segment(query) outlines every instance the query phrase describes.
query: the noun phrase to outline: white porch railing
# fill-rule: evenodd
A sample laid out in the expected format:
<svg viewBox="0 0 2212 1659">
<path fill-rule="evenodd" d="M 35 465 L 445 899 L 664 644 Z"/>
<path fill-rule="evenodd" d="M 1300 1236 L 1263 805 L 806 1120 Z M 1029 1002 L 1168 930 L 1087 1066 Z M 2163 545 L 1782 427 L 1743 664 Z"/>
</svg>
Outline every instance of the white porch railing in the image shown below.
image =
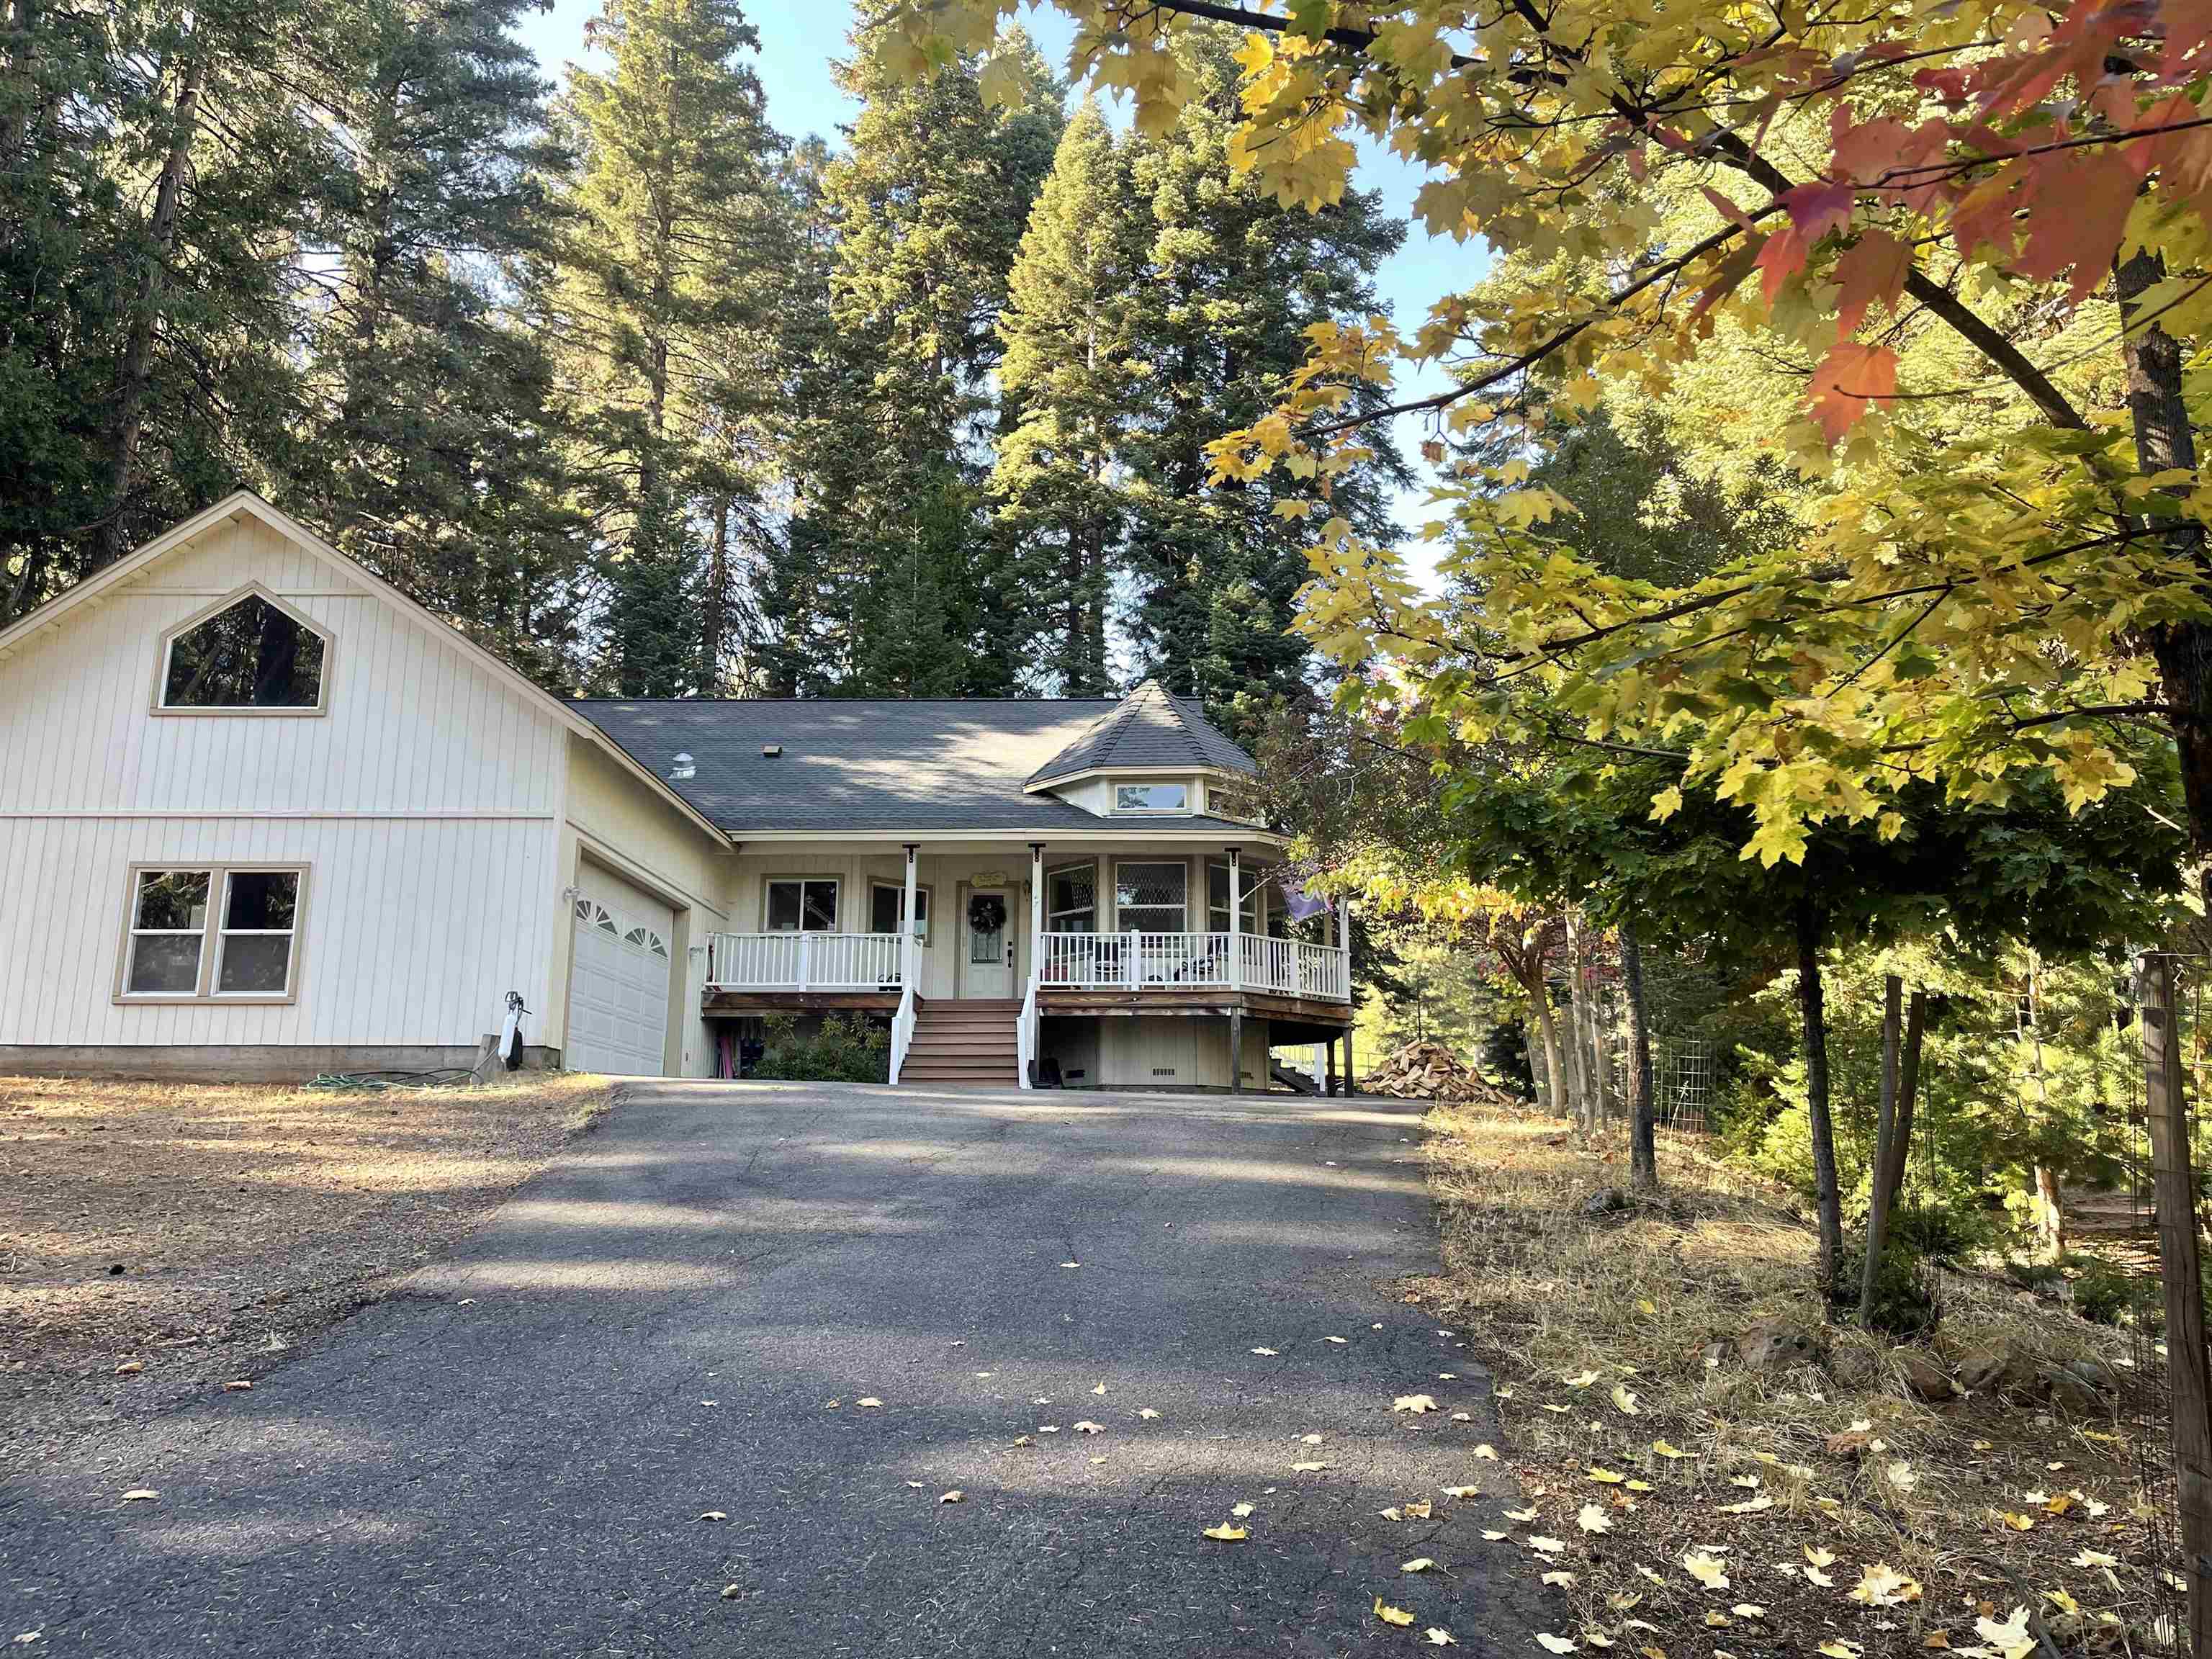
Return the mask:
<svg viewBox="0 0 2212 1659">
<path fill-rule="evenodd" d="M 1131 932 L 1114 933 L 1046 933 L 1037 951 L 1038 982 L 1046 988 L 1132 989 L 1227 987 L 1334 1001 L 1350 1000 L 1348 956 L 1343 948 L 1253 934 Z"/>
<path fill-rule="evenodd" d="M 707 985 L 709 989 L 877 989 L 902 985 L 901 934 L 781 932 L 764 933 L 709 933 Z"/>
</svg>

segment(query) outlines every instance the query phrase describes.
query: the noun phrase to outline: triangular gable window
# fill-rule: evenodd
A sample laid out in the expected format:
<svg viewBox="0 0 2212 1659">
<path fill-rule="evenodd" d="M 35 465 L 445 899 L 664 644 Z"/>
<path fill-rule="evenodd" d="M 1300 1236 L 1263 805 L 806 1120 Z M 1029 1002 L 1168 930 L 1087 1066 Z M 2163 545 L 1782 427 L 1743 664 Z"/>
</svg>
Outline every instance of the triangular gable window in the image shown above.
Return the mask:
<svg viewBox="0 0 2212 1659">
<path fill-rule="evenodd" d="M 312 713 L 322 708 L 328 640 L 295 613 L 258 589 L 249 589 L 216 611 L 179 629 L 168 638 L 162 668 L 160 708 L 168 710 L 254 709 Z"/>
</svg>

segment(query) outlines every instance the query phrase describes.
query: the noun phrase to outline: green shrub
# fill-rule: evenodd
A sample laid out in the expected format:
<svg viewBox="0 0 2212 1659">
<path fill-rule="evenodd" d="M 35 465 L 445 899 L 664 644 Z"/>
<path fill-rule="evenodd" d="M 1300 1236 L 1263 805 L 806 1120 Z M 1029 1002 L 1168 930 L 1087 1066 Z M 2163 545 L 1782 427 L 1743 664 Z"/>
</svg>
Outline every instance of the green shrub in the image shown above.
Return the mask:
<svg viewBox="0 0 2212 1659">
<path fill-rule="evenodd" d="M 863 1013 L 828 1014 L 812 1036 L 801 1034 L 795 1014 L 775 1014 L 765 1018 L 764 1054 L 750 1075 L 770 1080 L 883 1082 L 888 1081 L 890 1037 L 888 1030 L 872 1025 Z"/>
<path fill-rule="evenodd" d="M 2133 1273 L 2104 1258 L 2094 1255 L 2077 1255 L 2069 1260 L 2077 1270 L 2069 1288 L 2075 1312 L 2093 1322 L 2111 1326 L 2135 1323 L 2152 1324 L 2160 1298 L 2158 1282 L 2144 1275 Z"/>
<path fill-rule="evenodd" d="M 1885 1246 L 1868 1322 L 1869 1328 L 1900 1339 L 1922 1337 L 1934 1331 L 1941 1321 L 1940 1282 L 1933 1267 L 1911 1247 L 1893 1239 Z M 1846 1250 L 1839 1260 L 1833 1299 L 1838 1310 L 1855 1315 L 1860 1303 L 1864 1259 L 1863 1243 Z"/>
<path fill-rule="evenodd" d="M 1957 1264 L 1992 1248 L 2003 1229 L 2002 1218 L 1983 1206 L 1970 1204 L 1921 1202 L 1899 1205 L 1892 1212 L 1888 1233 L 1893 1243 L 1933 1261 Z"/>
</svg>

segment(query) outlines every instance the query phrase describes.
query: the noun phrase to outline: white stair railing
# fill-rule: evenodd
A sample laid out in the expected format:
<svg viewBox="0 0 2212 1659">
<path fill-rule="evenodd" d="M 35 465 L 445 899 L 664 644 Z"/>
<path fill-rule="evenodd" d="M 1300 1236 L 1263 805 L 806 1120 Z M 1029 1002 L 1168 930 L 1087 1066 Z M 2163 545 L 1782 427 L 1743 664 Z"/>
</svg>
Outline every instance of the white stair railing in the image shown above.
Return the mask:
<svg viewBox="0 0 2212 1659">
<path fill-rule="evenodd" d="M 892 1021 L 888 1081 L 894 1085 L 898 1084 L 916 1024 L 916 1000 L 913 967 L 914 941 L 910 933 L 901 936 L 899 969 L 902 995 Z"/>
<path fill-rule="evenodd" d="M 1030 978 L 1018 1018 L 1018 1087 L 1022 1091 L 1032 1090 L 1039 1036 L 1038 975 L 1033 972 Z"/>
</svg>

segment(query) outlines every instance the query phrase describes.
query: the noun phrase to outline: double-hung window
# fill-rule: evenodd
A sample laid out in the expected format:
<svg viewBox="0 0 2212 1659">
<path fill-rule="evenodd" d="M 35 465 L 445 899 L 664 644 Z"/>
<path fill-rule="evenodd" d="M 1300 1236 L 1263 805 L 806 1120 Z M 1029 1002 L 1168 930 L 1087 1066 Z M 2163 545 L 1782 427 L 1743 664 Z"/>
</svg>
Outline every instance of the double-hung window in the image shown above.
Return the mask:
<svg viewBox="0 0 2212 1659">
<path fill-rule="evenodd" d="M 139 868 L 133 872 L 118 994 L 123 998 L 169 1000 L 289 1000 L 295 993 L 305 873 L 301 866 L 216 866 Z"/>
<path fill-rule="evenodd" d="M 899 934 L 904 894 L 904 884 L 878 881 L 871 884 L 871 932 L 878 934 Z M 918 945 L 927 948 L 929 942 L 930 888 L 918 885 L 915 890 L 914 929 Z"/>
<path fill-rule="evenodd" d="M 833 878 L 779 878 L 768 881 L 766 896 L 767 932 L 836 932 L 838 926 L 838 882 Z"/>
</svg>

